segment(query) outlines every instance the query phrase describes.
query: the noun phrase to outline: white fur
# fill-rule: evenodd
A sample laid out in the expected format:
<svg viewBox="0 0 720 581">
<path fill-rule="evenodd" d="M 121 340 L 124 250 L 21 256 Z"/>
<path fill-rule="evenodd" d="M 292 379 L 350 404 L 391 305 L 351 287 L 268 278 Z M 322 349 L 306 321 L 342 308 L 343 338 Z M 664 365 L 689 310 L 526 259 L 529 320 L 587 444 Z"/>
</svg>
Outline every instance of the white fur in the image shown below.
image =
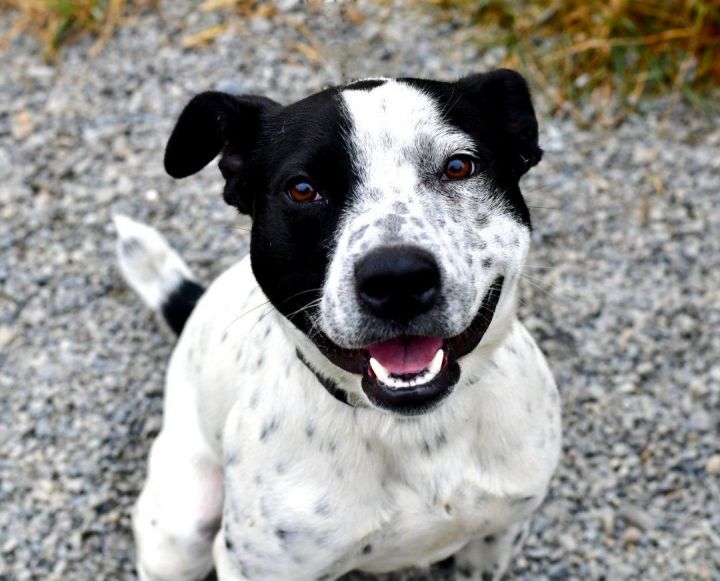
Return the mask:
<svg viewBox="0 0 720 581">
<path fill-rule="evenodd" d="M 141 580 L 199 579 L 214 565 L 221 580 L 278 579 L 333 579 L 355 568 L 378 573 L 408 566 L 425 566 L 454 554 L 460 568 L 479 581 L 484 573 L 498 580 L 523 537 L 527 518 L 543 499 L 560 451 L 560 406 L 555 384 L 541 352 L 515 316 L 516 285 L 529 245 L 529 231 L 496 202 L 483 176 L 456 183 L 435 185 L 427 175 L 437 176 L 446 158 L 459 151 L 473 151 L 472 139 L 448 126 L 430 97 L 399 83 L 389 82 L 371 91 L 346 91 L 361 190 L 340 223 L 329 274 L 324 289 L 320 324 L 330 337 L 345 347 L 361 346 L 382 325 L 359 314 L 350 279 L 356 259 L 380 244 L 412 243 L 432 252 L 440 266 L 446 302 L 417 327 L 443 325 L 448 336 L 461 332 L 476 314 L 491 282 L 502 275 L 506 282 L 492 322 L 477 348 L 460 360 L 462 375 L 451 396 L 429 414 L 405 418 L 375 409 L 360 388 L 360 378 L 333 366 L 307 337 L 294 328 L 266 302 L 246 258 L 219 277 L 201 298 L 178 341 L 168 370 L 165 400 L 165 422 L 151 453 L 149 477 L 133 516 Z M 298 348 L 320 373 L 349 393 L 354 408 L 333 398 L 295 354 Z M 167 248 L 144 230 L 135 230 L 150 241 L 168 257 Z M 402 215 L 400 226 L 381 221 L 392 213 Z"/>
<path fill-rule="evenodd" d="M 530 239 L 527 227 L 519 223 L 497 200 L 483 175 L 457 182 L 439 180 L 448 157 L 460 153 L 472 153 L 476 147 L 471 137 L 454 128 L 443 119 L 443 112 L 430 97 L 404 83 L 389 81 L 371 91 L 345 90 L 343 97 L 351 122 L 354 166 L 360 177 L 355 192 L 351 192 L 354 201 L 343 217 L 324 290 L 320 313 L 320 327 L 335 343 L 348 348 L 363 347 L 383 334 L 385 323 L 369 314 L 359 306 L 355 290 L 354 269 L 357 261 L 369 251 L 380 246 L 411 244 L 427 251 L 434 256 L 440 268 L 443 285 L 443 303 L 415 321 L 411 334 L 453 336 L 462 332 L 475 316 L 490 286 L 500 273 L 505 277 L 505 288 L 501 301 L 506 304 L 526 257 Z"/>
<path fill-rule="evenodd" d="M 182 259 L 156 230 L 121 214 L 114 214 L 113 219 L 118 234 L 117 245 L 117 255 L 121 271 L 128 283 L 150 308 L 158 312 L 164 300 L 184 279 L 196 280 L 190 269 Z"/>
</svg>

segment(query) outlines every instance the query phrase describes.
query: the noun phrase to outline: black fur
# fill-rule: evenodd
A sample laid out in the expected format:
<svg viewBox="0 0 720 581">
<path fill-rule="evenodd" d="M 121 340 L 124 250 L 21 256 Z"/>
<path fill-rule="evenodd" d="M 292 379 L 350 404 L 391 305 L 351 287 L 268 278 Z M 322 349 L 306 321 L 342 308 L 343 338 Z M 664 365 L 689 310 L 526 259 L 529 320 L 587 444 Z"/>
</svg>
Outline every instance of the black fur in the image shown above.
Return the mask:
<svg viewBox="0 0 720 581">
<path fill-rule="evenodd" d="M 310 318 L 304 308 L 319 297 L 330 259 L 330 250 L 340 216 L 357 181 L 346 137 L 351 129 L 339 90 L 370 90 L 386 82 L 380 79 L 351 83 L 346 87 L 328 89 L 285 107 L 263 97 L 230 95 L 217 92 L 202 93 L 191 100 L 182 113 L 168 143 L 165 158 L 166 170 L 175 177 L 183 177 L 200 170 L 216 155 L 222 151 L 219 167 L 226 181 L 224 199 L 241 212 L 252 215 L 251 260 L 254 274 L 272 304 L 305 333 L 310 330 Z M 519 177 L 540 160 L 542 153 L 537 143 L 537 124 L 525 81 L 519 74 L 508 70 L 499 70 L 484 74 L 471 75 L 452 83 L 413 79 L 398 79 L 421 89 L 438 101 L 448 121 L 470 135 L 478 144 L 481 168 L 496 184 L 498 192 L 512 213 L 523 223 L 530 226 L 529 212 L 519 191 Z M 323 198 L 320 202 L 295 203 L 287 194 L 289 183 L 297 179 L 310 182 Z"/>
<path fill-rule="evenodd" d="M 186 322 L 199 299 L 205 290 L 202 286 L 193 281 L 184 279 L 180 285 L 170 293 L 161 307 L 161 312 L 163 317 L 176 335 L 180 334 Z"/>
<path fill-rule="evenodd" d="M 445 119 L 472 137 L 480 149 L 481 171 L 490 177 L 496 185 L 501 198 L 517 218 L 525 225 L 531 226 L 529 211 L 519 190 L 519 178 L 542 159 L 542 151 L 538 145 L 538 126 L 527 85 L 521 74 L 503 68 L 491 72 L 475 74 L 464 77 L 455 83 L 450 83 L 409 78 L 399 79 L 423 90 L 440 102 L 445 115 Z"/>
</svg>

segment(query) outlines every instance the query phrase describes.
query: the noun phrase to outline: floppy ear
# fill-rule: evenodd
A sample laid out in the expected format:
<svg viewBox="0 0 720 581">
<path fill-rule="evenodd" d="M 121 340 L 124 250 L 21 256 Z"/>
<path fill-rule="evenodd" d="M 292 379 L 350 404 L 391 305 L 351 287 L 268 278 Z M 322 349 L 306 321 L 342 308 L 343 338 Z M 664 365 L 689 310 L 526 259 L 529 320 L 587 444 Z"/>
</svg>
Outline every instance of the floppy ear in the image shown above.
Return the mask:
<svg viewBox="0 0 720 581">
<path fill-rule="evenodd" d="M 518 178 L 539 162 L 542 157 L 542 151 L 538 145 L 538 127 L 526 80 L 518 73 L 508 69 L 499 69 L 483 74 L 472 74 L 459 80 L 458 85 L 473 103 L 487 113 L 490 124 L 496 132 L 496 136 L 511 173 Z"/>
<path fill-rule="evenodd" d="M 176 178 L 184 178 L 201 170 L 221 151 L 220 170 L 226 180 L 225 197 L 228 201 L 233 197 L 233 204 L 237 201 L 230 190 L 239 185 L 230 183 L 239 172 L 245 159 L 257 141 L 262 115 L 267 111 L 281 106 L 268 98 L 248 95 L 236 96 L 220 92 L 211 91 L 199 94 L 192 99 L 183 110 L 168 141 L 165 152 L 164 163 L 167 173 Z M 238 209 L 246 212 L 250 209 L 238 205 Z"/>
</svg>

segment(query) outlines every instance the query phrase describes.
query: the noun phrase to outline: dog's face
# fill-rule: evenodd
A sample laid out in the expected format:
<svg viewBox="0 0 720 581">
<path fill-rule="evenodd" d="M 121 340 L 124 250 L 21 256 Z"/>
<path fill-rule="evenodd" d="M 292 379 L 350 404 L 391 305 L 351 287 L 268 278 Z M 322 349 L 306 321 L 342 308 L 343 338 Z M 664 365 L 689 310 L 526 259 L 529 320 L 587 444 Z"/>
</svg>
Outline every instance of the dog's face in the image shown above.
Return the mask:
<svg viewBox="0 0 720 581">
<path fill-rule="evenodd" d="M 461 375 L 462 357 L 477 348 L 490 326 L 513 320 L 513 292 L 529 247 L 530 218 L 518 186 L 519 177 L 540 160 L 535 117 L 525 83 L 516 72 L 501 70 L 448 83 L 413 79 L 371 79 L 324 91 L 285 108 L 265 98 L 208 93 L 196 96 L 184 110 L 168 144 L 165 163 L 169 173 L 178 178 L 198 171 L 221 151 L 220 168 L 226 180 L 225 200 L 253 217 L 251 260 L 256 279 L 274 306 L 308 336 L 332 364 L 361 377 L 362 392 L 372 406 L 404 415 L 428 411 L 450 394 Z"/>
</svg>

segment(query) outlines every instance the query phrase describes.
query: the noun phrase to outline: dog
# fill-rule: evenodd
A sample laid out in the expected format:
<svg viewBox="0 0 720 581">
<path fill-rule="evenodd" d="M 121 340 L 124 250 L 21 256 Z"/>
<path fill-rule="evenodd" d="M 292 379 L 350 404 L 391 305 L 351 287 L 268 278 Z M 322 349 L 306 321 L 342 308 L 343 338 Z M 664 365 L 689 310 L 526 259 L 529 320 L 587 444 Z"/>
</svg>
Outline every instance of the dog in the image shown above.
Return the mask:
<svg viewBox="0 0 720 581">
<path fill-rule="evenodd" d="M 501 69 L 446 82 L 406 78 L 371 78 L 324 90 L 286 107 L 264 97 L 207 92 L 195 96 L 183 110 L 169 138 L 163 163 L 175 179 L 195 174 L 218 155 L 226 202 L 252 219 L 249 253 L 204 290 L 185 263 L 154 228 L 117 215 L 119 266 L 130 285 L 180 335 L 167 370 L 163 427 L 151 449 L 147 480 L 132 514 L 140 580 L 200 580 L 214 570 L 219 580 L 330 580 L 355 569 L 374 574 L 453 561 L 457 579 L 499 580 L 526 536 L 529 516 L 542 502 L 559 457 L 561 433 L 559 396 L 544 356 L 516 316 L 517 286 L 530 244 L 531 220 L 519 187 L 520 177 L 541 160 L 536 119 L 527 85 L 519 73 Z"/>
</svg>

